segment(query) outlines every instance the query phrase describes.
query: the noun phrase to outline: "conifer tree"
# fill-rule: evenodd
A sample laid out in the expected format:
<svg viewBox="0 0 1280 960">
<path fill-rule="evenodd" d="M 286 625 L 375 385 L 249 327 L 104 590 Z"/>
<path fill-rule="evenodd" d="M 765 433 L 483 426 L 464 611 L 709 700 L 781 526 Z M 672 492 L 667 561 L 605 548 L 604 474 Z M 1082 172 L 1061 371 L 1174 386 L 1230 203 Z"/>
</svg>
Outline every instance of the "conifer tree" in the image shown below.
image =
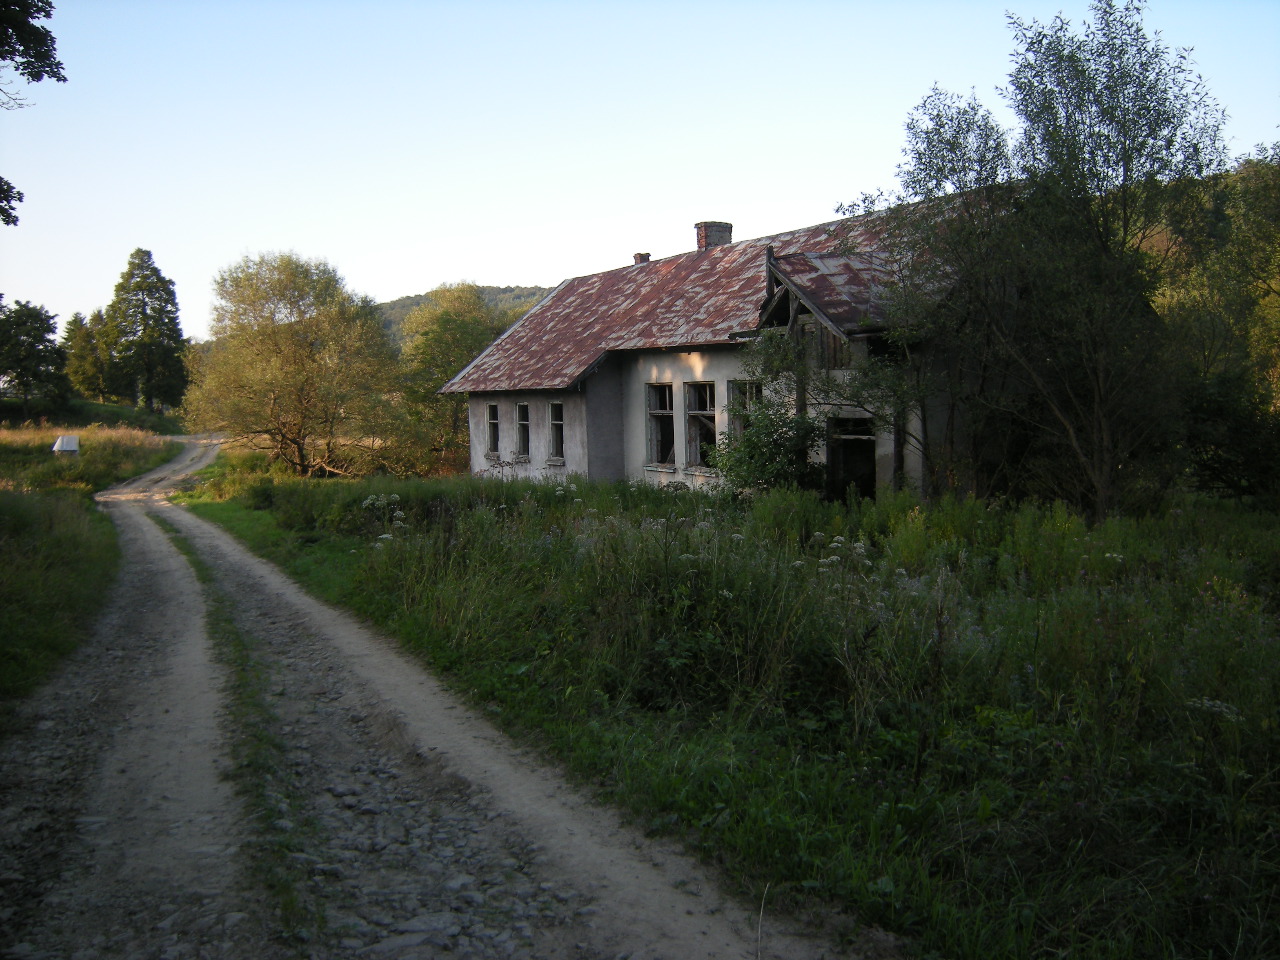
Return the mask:
<svg viewBox="0 0 1280 960">
<path fill-rule="evenodd" d="M 155 264 L 150 251 L 138 248 L 130 255 L 127 267 L 116 286 L 113 299 L 104 312 L 104 335 L 113 346 L 111 365 L 106 375 L 108 392 L 144 406 L 152 412 L 162 405 L 178 405 L 187 386 L 183 354 L 186 346 L 179 323 L 178 307 L 173 282 L 163 276 Z"/>
<path fill-rule="evenodd" d="M 83 396 L 102 401 L 105 393 L 104 376 L 105 367 L 99 356 L 94 330 L 81 312 L 75 312 L 65 326 L 60 344 L 66 357 L 66 371 L 72 387 Z"/>
</svg>

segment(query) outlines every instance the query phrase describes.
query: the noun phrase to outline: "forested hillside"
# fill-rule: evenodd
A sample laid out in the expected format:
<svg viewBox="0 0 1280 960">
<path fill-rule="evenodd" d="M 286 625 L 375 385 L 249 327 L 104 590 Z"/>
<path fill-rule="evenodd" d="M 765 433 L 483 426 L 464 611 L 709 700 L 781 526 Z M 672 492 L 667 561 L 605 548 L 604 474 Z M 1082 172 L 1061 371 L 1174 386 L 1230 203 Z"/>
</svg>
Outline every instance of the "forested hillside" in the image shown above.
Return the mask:
<svg viewBox="0 0 1280 960">
<path fill-rule="evenodd" d="M 490 308 L 499 313 L 521 315 L 533 306 L 553 288 L 530 286 L 478 286 L 479 290 Z M 401 329 L 405 318 L 411 311 L 427 302 L 431 297 L 431 291 L 417 295 L 410 295 L 377 305 L 385 327 L 397 344 L 402 340 Z"/>
</svg>

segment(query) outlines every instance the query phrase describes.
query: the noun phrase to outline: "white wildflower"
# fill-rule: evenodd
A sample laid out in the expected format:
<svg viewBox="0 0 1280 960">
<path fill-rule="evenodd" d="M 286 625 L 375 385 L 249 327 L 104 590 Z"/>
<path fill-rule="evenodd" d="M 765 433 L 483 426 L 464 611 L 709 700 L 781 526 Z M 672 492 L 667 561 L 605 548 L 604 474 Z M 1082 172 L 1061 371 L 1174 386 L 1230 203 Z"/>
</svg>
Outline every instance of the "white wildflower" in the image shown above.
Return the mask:
<svg viewBox="0 0 1280 960">
<path fill-rule="evenodd" d="M 1186 701 L 1187 707 L 1216 715 L 1225 720 L 1232 723 L 1239 722 L 1244 718 L 1241 712 L 1234 706 L 1225 702 L 1205 697 L 1201 697 Z"/>
</svg>

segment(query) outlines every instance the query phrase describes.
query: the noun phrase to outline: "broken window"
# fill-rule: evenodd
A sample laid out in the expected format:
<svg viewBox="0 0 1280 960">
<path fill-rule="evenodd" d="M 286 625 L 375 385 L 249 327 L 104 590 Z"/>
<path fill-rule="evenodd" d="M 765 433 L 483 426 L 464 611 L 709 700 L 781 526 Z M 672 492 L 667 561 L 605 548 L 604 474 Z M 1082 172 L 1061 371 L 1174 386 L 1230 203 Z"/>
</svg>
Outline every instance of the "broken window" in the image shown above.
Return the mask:
<svg viewBox="0 0 1280 960">
<path fill-rule="evenodd" d="M 487 453 L 494 455 L 499 455 L 499 430 L 498 407 L 497 403 L 489 403 L 487 407 L 487 434 L 488 440 Z"/>
<path fill-rule="evenodd" d="M 906 357 L 905 347 L 900 343 L 889 339 L 882 334 L 874 334 L 867 337 L 867 352 L 869 357 L 887 363 L 902 363 Z"/>
<path fill-rule="evenodd" d="M 549 457 L 559 459 L 564 459 L 564 405 L 560 402 L 549 402 L 550 444 Z"/>
<path fill-rule="evenodd" d="M 529 403 L 516 403 L 517 448 L 516 452 L 517 456 L 527 458 L 530 450 L 530 436 Z"/>
<path fill-rule="evenodd" d="M 827 455 L 827 495 L 833 499 L 843 500 L 852 495 L 858 498 L 875 498 L 877 485 L 876 443 L 874 425 L 870 418 L 830 418 L 828 422 Z"/>
<path fill-rule="evenodd" d="M 655 464 L 674 464 L 674 426 L 673 387 L 669 384 L 648 384 L 647 395 L 649 430 L 649 462 Z"/>
<path fill-rule="evenodd" d="M 729 428 L 732 436 L 737 437 L 741 435 L 750 418 L 751 410 L 762 401 L 762 384 L 755 381 L 729 381 L 729 403 L 730 419 Z"/>
<path fill-rule="evenodd" d="M 688 466 L 709 466 L 709 460 L 716 447 L 715 390 L 714 382 L 685 384 L 687 424 L 686 438 L 687 442 L 687 457 L 686 462 Z"/>
</svg>

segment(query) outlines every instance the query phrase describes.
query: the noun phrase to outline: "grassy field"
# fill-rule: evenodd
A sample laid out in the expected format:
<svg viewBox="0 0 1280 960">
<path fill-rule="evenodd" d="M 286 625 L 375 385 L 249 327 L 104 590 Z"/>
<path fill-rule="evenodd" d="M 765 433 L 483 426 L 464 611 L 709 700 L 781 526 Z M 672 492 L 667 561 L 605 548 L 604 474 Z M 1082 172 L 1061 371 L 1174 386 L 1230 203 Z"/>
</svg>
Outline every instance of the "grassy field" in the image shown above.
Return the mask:
<svg viewBox="0 0 1280 960">
<path fill-rule="evenodd" d="M 750 895 L 832 920 L 878 924 L 915 939 L 922 955 L 944 957 L 1264 957 L 1280 955 L 1280 516 L 1231 504 L 1191 499 L 1149 520 L 1114 519 L 1093 528 L 1060 506 L 1000 506 L 954 499 L 925 506 L 904 495 L 860 504 L 828 504 L 804 493 L 774 493 L 749 502 L 628 485 L 286 480 L 221 462 L 194 503 L 326 596 L 376 620 L 513 733 L 537 743 L 653 831 L 677 833 Z"/>
<path fill-rule="evenodd" d="M 129 427 L 59 427 L 0 428 L 0 568 L 5 572 L 0 579 L 0 722 L 13 698 L 27 694 L 47 678 L 63 656 L 75 648 L 90 627 L 114 579 L 118 556 L 112 524 L 92 503 L 92 493 L 173 458 L 181 445 Z M 58 434 L 75 431 L 80 437 L 81 452 L 78 456 L 54 455 L 50 450 Z"/>
<path fill-rule="evenodd" d="M 63 428 L 80 428 L 91 426 L 130 427 L 146 432 L 167 435 L 177 435 L 183 432 L 181 421 L 175 416 L 159 413 L 152 413 L 134 406 L 94 402 L 80 397 L 73 397 L 57 405 L 46 401 L 33 401 L 29 410 L 24 413 L 20 402 L 9 399 L 0 399 L 0 427 L 39 426 L 54 425 Z"/>
</svg>

